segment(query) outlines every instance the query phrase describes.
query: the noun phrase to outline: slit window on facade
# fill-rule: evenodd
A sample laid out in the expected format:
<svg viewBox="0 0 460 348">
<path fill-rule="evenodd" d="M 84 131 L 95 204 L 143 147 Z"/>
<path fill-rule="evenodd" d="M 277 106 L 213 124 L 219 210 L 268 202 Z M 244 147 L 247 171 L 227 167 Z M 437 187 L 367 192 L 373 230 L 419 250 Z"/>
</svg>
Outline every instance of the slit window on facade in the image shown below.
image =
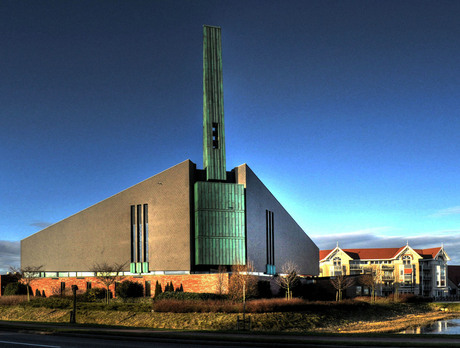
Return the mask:
<svg viewBox="0 0 460 348">
<path fill-rule="evenodd" d="M 148 266 L 149 258 L 149 249 L 148 210 L 148 204 L 138 204 L 136 205 L 131 205 L 131 226 L 130 230 L 131 246 L 131 254 L 130 273 L 149 273 L 149 264 Z"/>
<path fill-rule="evenodd" d="M 61 282 L 60 286 L 61 285 L 60 289 L 61 295 L 65 294 L 66 283 L 65 282 Z"/>
<path fill-rule="evenodd" d="M 130 233 L 131 239 L 131 262 L 135 262 L 135 249 L 136 251 L 135 242 L 136 238 L 135 237 L 135 207 L 133 204 L 131 207 L 131 235 Z"/>
<path fill-rule="evenodd" d="M 218 123 L 213 123 L 212 126 L 212 133 L 213 149 L 218 149 Z"/>
<path fill-rule="evenodd" d="M 137 205 L 137 262 L 142 262 L 141 256 L 142 254 L 142 205 Z"/>
<path fill-rule="evenodd" d="M 276 274 L 275 267 L 275 260 L 274 237 L 274 213 L 266 209 L 266 244 L 267 266 L 267 274 Z"/>
<path fill-rule="evenodd" d="M 91 282 L 87 281 L 89 282 L 86 282 L 86 289 L 89 290 L 93 287 L 92 286 Z"/>
<path fill-rule="evenodd" d="M 144 243 L 143 244 L 144 249 L 143 250 L 143 262 L 148 262 L 148 252 L 149 254 L 148 245 L 148 204 L 144 204 L 143 207 L 143 218 L 144 232 L 143 239 Z"/>
</svg>

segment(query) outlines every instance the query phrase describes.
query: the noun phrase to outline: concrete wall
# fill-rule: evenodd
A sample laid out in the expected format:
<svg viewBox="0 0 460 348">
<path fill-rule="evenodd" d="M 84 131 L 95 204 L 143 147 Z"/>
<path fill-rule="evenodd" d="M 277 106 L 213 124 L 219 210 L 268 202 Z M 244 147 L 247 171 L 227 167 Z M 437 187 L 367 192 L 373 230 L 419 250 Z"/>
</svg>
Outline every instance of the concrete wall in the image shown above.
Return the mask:
<svg viewBox="0 0 460 348">
<path fill-rule="evenodd" d="M 190 219 L 191 191 L 190 183 L 195 166 L 191 161 L 187 160 L 179 164 L 55 224 L 21 241 L 21 267 L 44 265 L 43 271 L 89 271 L 95 263 L 128 263 L 124 271 L 129 271 L 130 253 L 131 248 L 130 235 L 131 214 L 130 205 L 149 204 L 149 254 L 150 270 L 182 270 L 189 271 L 191 267 L 190 257 L 191 245 Z"/>
<path fill-rule="evenodd" d="M 257 272 L 265 271 L 267 261 L 266 242 L 266 210 L 271 210 L 274 214 L 275 263 L 277 273 L 281 271 L 281 267 L 288 261 L 296 263 L 300 268 L 301 274 L 312 275 L 318 275 L 319 271 L 319 249 L 294 220 L 265 186 L 247 165 L 243 164 L 234 169 L 237 183 L 244 184 L 246 189 L 246 209 L 247 213 L 246 217 L 247 231 L 247 258 L 253 262 Z"/>
</svg>

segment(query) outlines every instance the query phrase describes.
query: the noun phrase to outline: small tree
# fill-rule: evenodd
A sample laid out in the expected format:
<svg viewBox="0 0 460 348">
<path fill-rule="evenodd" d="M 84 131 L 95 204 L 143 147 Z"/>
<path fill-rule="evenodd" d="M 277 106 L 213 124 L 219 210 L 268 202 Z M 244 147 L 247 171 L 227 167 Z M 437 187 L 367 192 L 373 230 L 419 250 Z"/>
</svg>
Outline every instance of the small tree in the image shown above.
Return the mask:
<svg viewBox="0 0 460 348">
<path fill-rule="evenodd" d="M 163 292 L 162 289 L 161 285 L 158 281 L 157 279 L 155 287 L 155 291 L 154 295 L 155 297 L 162 293 Z"/>
<path fill-rule="evenodd" d="M 30 295 L 31 285 L 40 275 L 40 271 L 42 270 L 43 266 L 41 265 L 39 266 L 29 266 L 21 268 L 17 268 L 11 267 L 10 268 L 11 273 L 18 279 L 18 281 L 25 285 L 27 289 L 27 298 L 29 302 L 30 300 Z"/>
<path fill-rule="evenodd" d="M 381 268 L 377 265 L 373 265 L 372 267 L 367 267 L 369 268 L 364 269 L 365 274 L 360 277 L 360 283 L 365 286 L 369 287 L 371 290 L 371 303 L 375 302 L 376 294 L 376 290 L 381 281 L 382 277 L 382 272 Z"/>
<path fill-rule="evenodd" d="M 281 268 L 281 273 L 273 279 L 278 286 L 286 291 L 286 300 L 292 299 L 292 289 L 298 284 L 299 280 L 298 274 L 299 272 L 299 267 L 295 263 L 291 261 L 287 261 Z"/>
<path fill-rule="evenodd" d="M 119 264 L 115 263 L 111 265 L 105 262 L 100 264 L 97 263 L 93 265 L 92 270 L 95 273 L 95 277 L 99 283 L 105 286 L 106 290 L 106 303 L 109 304 L 110 294 L 109 287 L 124 278 L 122 272 L 126 264 L 127 263 Z"/>
<path fill-rule="evenodd" d="M 247 297 L 253 297 L 257 296 L 257 284 L 258 278 L 250 273 L 254 273 L 254 267 L 252 262 L 248 261 L 246 265 L 233 265 L 231 271 L 232 269 L 232 274 L 230 278 L 229 285 L 229 293 L 230 297 L 234 300 L 242 300 L 244 304 Z"/>
<path fill-rule="evenodd" d="M 331 284 L 333 285 L 336 290 L 336 301 L 341 301 L 342 299 L 342 295 L 343 291 L 350 287 L 354 284 L 354 279 L 348 276 L 342 274 L 334 277 L 330 279 Z"/>
<path fill-rule="evenodd" d="M 229 291 L 225 283 L 225 277 L 227 274 L 227 270 L 225 266 L 220 265 L 218 268 L 217 284 L 217 291 L 219 295 L 221 295 Z"/>
</svg>

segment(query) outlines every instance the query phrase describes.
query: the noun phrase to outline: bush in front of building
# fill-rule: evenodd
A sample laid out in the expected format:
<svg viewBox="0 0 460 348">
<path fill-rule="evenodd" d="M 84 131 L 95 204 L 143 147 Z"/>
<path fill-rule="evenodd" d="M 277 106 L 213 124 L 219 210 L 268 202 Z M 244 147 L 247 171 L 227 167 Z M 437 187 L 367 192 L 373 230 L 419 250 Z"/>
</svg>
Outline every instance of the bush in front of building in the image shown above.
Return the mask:
<svg viewBox="0 0 460 348">
<path fill-rule="evenodd" d="M 73 302 L 71 298 L 55 296 L 53 296 L 46 298 L 40 297 L 36 297 L 28 302 L 23 302 L 21 305 L 25 307 L 32 307 L 36 308 L 40 307 L 54 309 L 68 309 L 72 308 Z"/>
<path fill-rule="evenodd" d="M 143 285 L 139 283 L 127 280 L 117 285 L 116 290 L 116 296 L 119 297 L 124 300 L 131 298 L 143 297 L 144 295 L 144 289 Z"/>
<path fill-rule="evenodd" d="M 19 295 L 26 295 L 27 293 L 27 286 L 23 284 L 18 282 L 13 282 L 15 283 L 10 283 L 5 287 L 4 296 Z"/>
<path fill-rule="evenodd" d="M 204 300 L 224 300 L 228 299 L 228 295 L 221 295 L 213 293 L 198 293 L 178 291 L 176 292 L 165 292 L 158 294 L 155 298 L 155 300 L 163 300 L 167 299 L 182 300 L 193 300 L 197 301 Z"/>
<path fill-rule="evenodd" d="M 102 288 L 93 288 L 86 290 L 83 294 L 79 295 L 78 294 L 77 300 L 80 302 L 95 302 L 100 301 L 106 299 L 106 289 Z"/>
<path fill-rule="evenodd" d="M 1 296 L 0 299 L 0 306 L 14 306 L 24 302 L 27 301 L 27 296 L 25 295 L 10 295 L 8 296 Z"/>
</svg>

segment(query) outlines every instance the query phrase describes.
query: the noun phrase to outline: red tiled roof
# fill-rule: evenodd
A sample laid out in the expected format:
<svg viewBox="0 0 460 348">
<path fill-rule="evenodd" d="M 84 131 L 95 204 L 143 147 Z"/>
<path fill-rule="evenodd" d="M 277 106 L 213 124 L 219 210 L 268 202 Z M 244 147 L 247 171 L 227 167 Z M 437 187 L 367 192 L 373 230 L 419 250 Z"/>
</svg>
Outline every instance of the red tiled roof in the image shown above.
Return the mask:
<svg viewBox="0 0 460 348">
<path fill-rule="evenodd" d="M 441 249 L 441 247 L 435 247 L 437 248 L 421 249 L 414 249 L 415 251 L 425 259 L 433 259 L 438 254 Z"/>
<path fill-rule="evenodd" d="M 398 248 L 377 248 L 355 249 L 342 249 L 345 253 L 353 259 L 374 260 L 391 259 L 397 256 L 406 246 Z M 417 253 L 425 259 L 431 259 L 435 257 L 441 249 L 441 246 L 436 248 L 424 249 L 414 249 Z M 334 249 L 330 250 L 320 250 L 319 255 L 319 259 L 322 260 L 328 256 Z"/>
</svg>

